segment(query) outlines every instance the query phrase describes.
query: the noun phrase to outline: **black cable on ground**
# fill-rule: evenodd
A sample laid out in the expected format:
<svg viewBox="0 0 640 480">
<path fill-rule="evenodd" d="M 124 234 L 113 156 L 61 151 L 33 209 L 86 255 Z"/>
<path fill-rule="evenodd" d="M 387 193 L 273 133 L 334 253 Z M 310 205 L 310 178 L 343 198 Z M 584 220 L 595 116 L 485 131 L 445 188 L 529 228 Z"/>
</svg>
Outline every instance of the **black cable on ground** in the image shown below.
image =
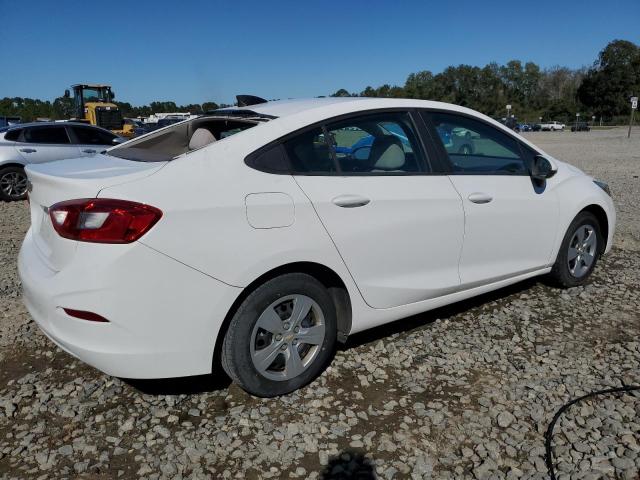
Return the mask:
<svg viewBox="0 0 640 480">
<path fill-rule="evenodd" d="M 550 480 L 557 480 L 553 460 L 552 442 L 553 430 L 558 419 L 566 410 L 576 403 L 591 397 L 602 395 L 617 393 L 628 393 L 636 390 L 640 390 L 640 385 L 629 385 L 625 386 L 607 389 L 592 392 L 572 400 L 563 406 L 557 411 L 547 429 L 545 433 L 545 448 L 546 452 L 545 459 L 547 466 Z"/>
</svg>

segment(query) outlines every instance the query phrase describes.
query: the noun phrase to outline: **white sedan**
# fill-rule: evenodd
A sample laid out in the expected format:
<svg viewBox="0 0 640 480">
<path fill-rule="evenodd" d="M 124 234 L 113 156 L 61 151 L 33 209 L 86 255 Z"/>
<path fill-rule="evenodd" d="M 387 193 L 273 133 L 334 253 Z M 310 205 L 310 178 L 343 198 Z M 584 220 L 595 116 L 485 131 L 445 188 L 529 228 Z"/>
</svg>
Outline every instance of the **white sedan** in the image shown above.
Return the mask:
<svg viewBox="0 0 640 480">
<path fill-rule="evenodd" d="M 27 179 L 24 169 L 25 165 L 69 158 L 89 156 L 103 151 L 124 140 L 105 129 L 81 123 L 67 122 L 36 122 L 24 124 L 14 124 L 7 127 L 0 128 L 0 200 L 9 201 L 22 200 L 26 198 L 27 190 Z"/>
<path fill-rule="evenodd" d="M 92 157 L 28 166 L 32 222 L 18 258 L 27 309 L 48 337 L 66 351 L 110 375 L 132 378 L 160 378 L 215 373 L 218 361 L 233 380 L 255 396 L 276 396 L 300 388 L 319 375 L 330 361 L 336 345 L 353 333 L 484 293 L 534 276 L 547 275 L 563 288 L 586 283 L 600 256 L 611 249 L 616 216 L 607 185 L 552 157 L 492 119 L 464 107 L 429 101 L 393 99 L 328 98 L 270 102 L 223 110 L 161 129 Z M 448 136 L 462 128 L 470 133 L 471 149 L 455 149 Z"/>
</svg>

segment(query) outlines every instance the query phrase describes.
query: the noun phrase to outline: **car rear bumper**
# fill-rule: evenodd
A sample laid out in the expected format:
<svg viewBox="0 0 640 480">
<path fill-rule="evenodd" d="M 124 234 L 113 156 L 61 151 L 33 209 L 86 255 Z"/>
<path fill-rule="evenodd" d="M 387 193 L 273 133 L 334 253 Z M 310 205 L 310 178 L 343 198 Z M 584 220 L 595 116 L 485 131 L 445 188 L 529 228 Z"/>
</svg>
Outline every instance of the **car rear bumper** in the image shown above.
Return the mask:
<svg viewBox="0 0 640 480">
<path fill-rule="evenodd" d="M 46 335 L 63 350 L 110 375 L 127 378 L 166 378 L 210 373 L 217 334 L 227 312 L 241 289 L 232 287 L 188 267 L 139 243 L 124 246 L 87 244 L 79 244 L 73 260 L 60 271 L 51 270 L 43 259 L 29 231 L 18 257 L 18 267 L 23 286 L 24 302 L 33 318 Z M 62 307 L 93 312 L 107 319 L 108 323 L 83 320 L 67 315 Z"/>
</svg>

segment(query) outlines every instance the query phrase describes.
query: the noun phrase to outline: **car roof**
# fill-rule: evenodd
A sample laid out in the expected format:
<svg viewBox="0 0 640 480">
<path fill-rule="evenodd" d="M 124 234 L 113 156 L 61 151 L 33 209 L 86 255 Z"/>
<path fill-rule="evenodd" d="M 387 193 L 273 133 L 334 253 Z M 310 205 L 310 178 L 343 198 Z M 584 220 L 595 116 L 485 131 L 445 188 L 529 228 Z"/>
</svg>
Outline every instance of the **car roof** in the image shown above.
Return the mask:
<svg viewBox="0 0 640 480">
<path fill-rule="evenodd" d="M 259 116 L 278 118 L 289 117 L 297 114 L 315 111 L 321 115 L 320 111 L 354 111 L 383 108 L 429 108 L 471 113 L 475 115 L 480 113 L 458 105 L 435 101 L 399 98 L 357 97 L 322 97 L 316 98 L 278 100 L 242 107 L 227 107 L 207 113 L 214 114 L 218 112 L 235 112 L 246 115 L 253 113 Z"/>
<path fill-rule="evenodd" d="M 264 128 L 272 127 L 274 137 L 282 136 L 282 132 L 294 132 L 302 126 L 309 125 L 342 115 L 360 112 L 389 109 L 429 109 L 464 114 L 480 119 L 517 138 L 538 153 L 546 155 L 542 150 L 527 139 L 519 136 L 503 124 L 479 112 L 463 106 L 438 101 L 398 98 L 356 97 L 322 97 L 320 98 L 279 100 L 256 104 L 244 107 L 228 107 L 221 109 L 207 112 L 208 115 L 216 115 L 216 113 L 241 117 L 248 117 L 253 116 L 274 119 L 265 123 Z"/>
</svg>

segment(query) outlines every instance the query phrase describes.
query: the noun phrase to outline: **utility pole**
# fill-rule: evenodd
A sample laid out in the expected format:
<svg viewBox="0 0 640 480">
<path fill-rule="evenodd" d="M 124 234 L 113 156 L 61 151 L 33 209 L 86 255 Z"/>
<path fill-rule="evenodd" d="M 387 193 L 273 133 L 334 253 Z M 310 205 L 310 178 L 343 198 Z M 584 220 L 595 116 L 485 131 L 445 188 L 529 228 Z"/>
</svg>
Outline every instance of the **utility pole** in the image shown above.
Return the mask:
<svg viewBox="0 0 640 480">
<path fill-rule="evenodd" d="M 628 138 L 630 138 L 632 126 L 633 124 L 635 110 L 637 109 L 638 103 L 638 97 L 631 97 L 631 105 L 630 120 L 628 134 Z"/>
</svg>

